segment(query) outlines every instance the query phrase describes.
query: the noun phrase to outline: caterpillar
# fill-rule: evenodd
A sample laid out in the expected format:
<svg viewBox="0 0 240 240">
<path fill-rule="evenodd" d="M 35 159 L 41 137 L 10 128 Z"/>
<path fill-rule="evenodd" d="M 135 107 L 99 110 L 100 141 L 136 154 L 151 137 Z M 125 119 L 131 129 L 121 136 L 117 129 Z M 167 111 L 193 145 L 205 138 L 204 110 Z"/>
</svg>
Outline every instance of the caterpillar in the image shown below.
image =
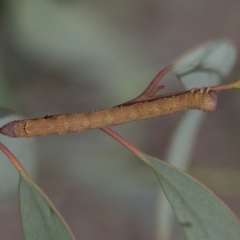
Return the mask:
<svg viewBox="0 0 240 240">
<path fill-rule="evenodd" d="M 49 116 L 41 118 L 20 120 L 11 122 L 0 128 L 0 133 L 10 137 L 26 137 L 43 136 L 55 134 L 62 134 L 100 128 L 112 125 L 116 125 L 139 120 L 151 118 L 172 113 L 189 109 L 196 109 L 204 111 L 215 111 L 217 104 L 217 93 L 213 91 L 206 92 L 204 93 L 199 90 L 194 92 L 188 91 L 167 95 L 161 95 L 158 99 L 133 104 L 128 106 L 122 106 L 100 110 L 83 113 L 76 113 L 70 114 Z"/>
</svg>

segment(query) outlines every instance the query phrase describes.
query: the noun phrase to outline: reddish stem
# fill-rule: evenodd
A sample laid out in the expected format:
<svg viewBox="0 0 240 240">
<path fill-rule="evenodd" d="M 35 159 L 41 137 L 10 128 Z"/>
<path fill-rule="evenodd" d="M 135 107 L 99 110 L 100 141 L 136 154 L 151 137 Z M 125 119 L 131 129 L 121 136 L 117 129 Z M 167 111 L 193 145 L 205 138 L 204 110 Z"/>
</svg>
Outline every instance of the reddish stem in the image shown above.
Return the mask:
<svg viewBox="0 0 240 240">
<path fill-rule="evenodd" d="M 108 127 L 104 127 L 100 129 L 112 137 L 124 146 L 134 154 L 138 156 L 142 155 L 141 154 L 141 152 L 134 146 L 128 141 L 120 135 Z"/>
<path fill-rule="evenodd" d="M 157 85 L 164 76 L 171 70 L 172 66 L 170 66 L 172 65 L 168 66 L 161 70 L 154 78 L 146 89 L 143 93 L 139 95 L 140 98 L 143 97 L 151 96 L 153 92 L 154 94 L 155 92 L 154 90 Z"/>
<path fill-rule="evenodd" d="M 19 172 L 20 173 L 25 175 L 28 176 L 27 172 L 26 171 L 19 161 L 17 159 L 12 153 L 9 149 L 0 142 L 0 149 L 7 157 L 12 163 Z"/>
<path fill-rule="evenodd" d="M 239 89 L 240 87 L 240 79 L 234 82 L 232 82 L 228 84 L 219 85 L 217 86 L 209 87 L 210 90 L 215 91 L 219 91 L 233 89 Z"/>
<path fill-rule="evenodd" d="M 126 106 L 134 104 L 140 102 L 150 100 L 152 99 L 153 95 L 161 89 L 165 87 L 161 85 L 159 86 L 157 86 L 157 85 L 164 76 L 171 70 L 172 66 L 170 65 L 160 71 L 154 78 L 145 90 L 137 97 L 131 100 L 117 106 Z"/>
</svg>

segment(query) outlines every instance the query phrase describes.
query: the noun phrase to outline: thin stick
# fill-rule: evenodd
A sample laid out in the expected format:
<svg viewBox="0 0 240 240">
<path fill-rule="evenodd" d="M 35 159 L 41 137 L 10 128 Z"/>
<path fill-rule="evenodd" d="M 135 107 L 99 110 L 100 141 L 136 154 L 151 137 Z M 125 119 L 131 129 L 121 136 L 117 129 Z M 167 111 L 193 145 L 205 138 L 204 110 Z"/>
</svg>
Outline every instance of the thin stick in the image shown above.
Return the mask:
<svg viewBox="0 0 240 240">
<path fill-rule="evenodd" d="M 240 89 L 240 79 L 238 80 L 237 81 L 226 84 L 215 86 L 207 88 L 207 91 L 209 88 L 209 91 L 218 91 L 227 90 L 236 89 Z"/>
</svg>

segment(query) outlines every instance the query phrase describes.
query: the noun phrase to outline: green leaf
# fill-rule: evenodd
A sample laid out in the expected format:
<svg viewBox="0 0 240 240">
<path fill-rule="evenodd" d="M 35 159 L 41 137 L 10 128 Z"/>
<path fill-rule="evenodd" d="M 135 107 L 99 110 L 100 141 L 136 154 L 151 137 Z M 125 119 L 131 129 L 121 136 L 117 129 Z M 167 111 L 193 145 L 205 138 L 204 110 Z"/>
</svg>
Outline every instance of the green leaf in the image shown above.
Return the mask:
<svg viewBox="0 0 240 240">
<path fill-rule="evenodd" d="M 236 60 L 237 51 L 234 45 L 229 40 L 219 40 L 217 41 L 213 41 L 196 48 L 179 58 L 173 65 L 172 70 L 177 76 L 186 89 L 190 89 L 196 87 L 219 85 L 225 76 L 226 77 L 231 71 Z M 190 158 L 198 132 L 206 113 L 199 111 L 187 111 L 179 123 L 177 128 L 172 138 L 172 140 L 167 152 L 166 160 L 171 164 L 183 170 L 187 169 L 190 163 Z M 159 194 L 158 205 L 159 212 L 157 218 L 158 226 L 157 234 L 159 238 L 167 240 L 171 238 L 171 234 L 173 226 L 172 210 L 170 207 L 168 202 L 163 194 Z"/>
<path fill-rule="evenodd" d="M 174 62 L 172 70 L 182 82 L 186 86 L 189 88 L 205 86 L 218 84 L 218 82 L 228 75 L 232 69 L 235 63 L 237 55 L 237 51 L 234 45 L 230 41 L 226 40 L 219 40 L 210 42 L 186 54 Z"/>
<path fill-rule="evenodd" d="M 21 213 L 23 233 L 24 233 L 25 240 L 69 240 L 73 240 L 74 238 L 69 229 L 67 225 L 62 218 L 55 208 L 44 194 L 28 177 L 24 175 L 20 175 L 19 190 L 20 211 Z"/>
<path fill-rule="evenodd" d="M 240 223 L 232 212 L 211 192 L 197 181 L 176 168 L 148 155 L 141 155 L 140 158 L 150 166 L 154 170 L 165 193 L 173 209 L 189 240 L 224 240 L 228 239 L 235 240 L 240 240 Z"/>
<path fill-rule="evenodd" d="M 166 161 L 172 165 L 184 170 L 188 169 L 195 144 L 195 140 L 198 134 L 199 129 L 206 114 L 201 111 L 187 111 L 182 118 L 179 123 L 177 128 L 172 137 L 172 139 L 166 155 Z M 158 226 L 157 233 L 160 239 L 166 240 L 171 239 L 171 237 L 174 225 L 174 217 L 173 212 L 169 203 L 164 194 L 159 190 L 158 204 L 159 204 L 158 208 L 159 210 L 157 218 L 157 222 Z"/>
</svg>

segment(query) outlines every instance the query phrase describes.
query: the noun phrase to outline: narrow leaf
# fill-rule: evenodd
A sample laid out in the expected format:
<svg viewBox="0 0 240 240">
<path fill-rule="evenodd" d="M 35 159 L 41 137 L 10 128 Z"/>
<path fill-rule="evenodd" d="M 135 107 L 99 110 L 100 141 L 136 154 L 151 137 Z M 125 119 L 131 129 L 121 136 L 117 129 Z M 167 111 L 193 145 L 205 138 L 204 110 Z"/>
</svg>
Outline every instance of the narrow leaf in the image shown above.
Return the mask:
<svg viewBox="0 0 240 240">
<path fill-rule="evenodd" d="M 172 137 L 172 140 L 168 149 L 166 158 L 168 163 L 182 170 L 186 170 L 189 166 L 195 143 L 195 139 L 198 133 L 198 129 L 200 128 L 203 119 L 206 113 L 198 111 L 189 111 L 185 113 Z M 157 201 L 158 206 L 156 207 L 159 209 L 157 217 L 157 222 L 158 226 L 157 231 L 157 236 L 159 236 L 159 239 L 170 240 L 173 230 L 174 224 L 173 220 L 175 219 L 172 209 L 168 201 L 165 196 L 159 188 L 159 193 Z"/>
<path fill-rule="evenodd" d="M 73 240 L 74 238 L 69 229 L 67 225 L 62 218 L 55 208 L 41 190 L 24 174 L 20 175 L 19 188 L 19 193 L 20 209 L 22 221 L 22 226 L 25 239 L 26 240 Z"/>
<path fill-rule="evenodd" d="M 153 168 L 166 195 L 173 209 L 189 240 L 224 240 L 228 239 L 235 240 L 240 240 L 240 223 L 232 212 L 211 192 L 197 181 L 176 168 L 148 155 L 137 155 L 152 168 Z"/>
<path fill-rule="evenodd" d="M 221 83 L 224 77 L 228 75 L 232 69 L 236 61 L 237 51 L 234 45 L 229 40 L 220 40 L 216 41 L 213 41 L 196 48 L 179 58 L 173 65 L 172 70 L 177 76 L 186 89 L 190 89 L 195 87 L 210 86 L 217 85 Z M 179 123 L 177 128 L 172 138 L 171 144 L 168 149 L 166 158 L 167 162 L 183 170 L 187 169 L 190 163 L 190 156 L 192 155 L 192 151 L 198 132 L 206 113 L 198 111 L 187 111 Z M 157 222 L 158 226 L 157 231 L 157 236 L 161 239 L 167 240 L 171 238 L 171 234 L 173 226 L 173 219 L 172 210 L 165 196 L 160 191 L 159 194 L 158 204 Z"/>
</svg>

